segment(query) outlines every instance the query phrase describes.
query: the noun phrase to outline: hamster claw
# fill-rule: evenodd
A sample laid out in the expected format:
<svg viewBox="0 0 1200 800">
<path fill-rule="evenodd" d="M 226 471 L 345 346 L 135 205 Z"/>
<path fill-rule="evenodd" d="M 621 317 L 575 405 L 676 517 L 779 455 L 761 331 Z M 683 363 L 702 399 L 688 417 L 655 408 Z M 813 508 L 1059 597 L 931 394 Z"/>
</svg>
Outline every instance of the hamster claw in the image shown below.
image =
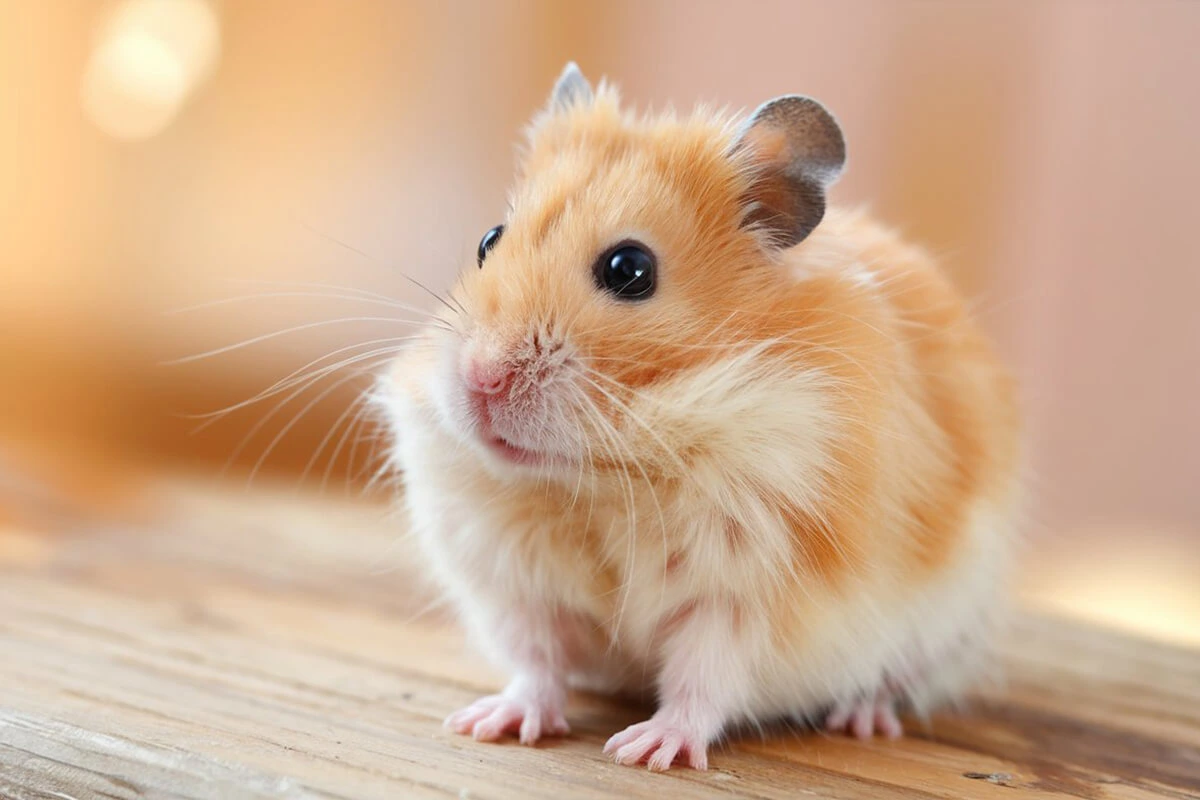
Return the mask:
<svg viewBox="0 0 1200 800">
<path fill-rule="evenodd" d="M 622 765 L 633 765 L 645 761 L 651 771 L 666 771 L 682 756 L 694 770 L 707 770 L 707 742 L 699 735 L 656 715 L 649 720 L 631 726 L 611 737 L 604 747 L 604 753 L 613 757 L 615 762 Z"/>
<path fill-rule="evenodd" d="M 533 701 L 525 701 L 500 694 L 485 697 L 447 717 L 444 723 L 445 727 L 461 735 L 471 735 L 475 740 L 487 742 L 495 741 L 510 733 L 517 733 L 520 743 L 527 745 L 535 744 L 542 736 L 562 736 L 570 732 L 562 709 L 549 707 Z"/>
<path fill-rule="evenodd" d="M 903 727 L 895 712 L 895 699 L 888 695 L 881 695 L 874 698 L 867 698 L 837 705 L 827 717 L 825 723 L 826 730 L 832 733 L 844 732 L 852 735 L 861 740 L 870 740 L 877 732 L 889 739 L 896 739 L 903 735 Z"/>
</svg>

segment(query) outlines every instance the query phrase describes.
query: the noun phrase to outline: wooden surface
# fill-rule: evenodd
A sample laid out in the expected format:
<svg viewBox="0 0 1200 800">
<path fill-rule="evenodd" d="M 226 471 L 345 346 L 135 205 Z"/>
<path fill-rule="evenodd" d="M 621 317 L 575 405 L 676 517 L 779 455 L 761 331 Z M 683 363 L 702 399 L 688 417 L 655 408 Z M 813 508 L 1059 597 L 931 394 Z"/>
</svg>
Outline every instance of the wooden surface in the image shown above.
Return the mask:
<svg viewBox="0 0 1200 800">
<path fill-rule="evenodd" d="M 780 731 L 767 738 L 736 741 L 715 753 L 706 774 L 680 768 L 663 775 L 612 765 L 599 752 L 605 738 L 645 713 L 588 697 L 572 698 L 572 737 L 532 749 L 513 744 L 485 745 L 443 732 L 443 715 L 497 687 L 501 679 L 472 657 L 446 615 L 428 611 L 397 525 L 382 510 L 302 503 L 288 496 L 238 496 L 179 489 L 160 492 L 164 508 L 150 524 L 54 533 L 0 529 L 0 798 L 384 798 L 819 797 L 856 798 L 1200 798 L 1200 653 L 1027 615 L 1006 646 L 1010 677 L 1006 693 L 980 698 L 967 714 L 940 716 L 902 741 L 870 743 Z"/>
</svg>

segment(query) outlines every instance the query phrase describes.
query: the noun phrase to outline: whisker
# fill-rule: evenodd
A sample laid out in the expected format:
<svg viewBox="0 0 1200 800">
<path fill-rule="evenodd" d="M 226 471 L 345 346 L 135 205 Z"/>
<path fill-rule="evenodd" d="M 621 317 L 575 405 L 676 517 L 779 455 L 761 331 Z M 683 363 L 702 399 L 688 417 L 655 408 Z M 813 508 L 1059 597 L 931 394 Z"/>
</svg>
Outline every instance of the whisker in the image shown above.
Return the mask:
<svg viewBox="0 0 1200 800">
<path fill-rule="evenodd" d="M 625 388 L 614 380 L 594 370 L 584 367 L 584 371 L 576 371 L 578 376 L 589 383 L 599 392 L 616 405 L 623 411 L 625 416 L 641 426 L 661 447 L 664 454 L 674 459 L 676 465 L 680 467 L 683 474 L 687 474 L 688 466 L 673 450 L 650 425 L 643 420 L 626 404 L 594 380 L 592 376 L 599 377 L 609 381 L 618 387 Z"/>
<path fill-rule="evenodd" d="M 216 348 L 200 353 L 162 362 L 163 366 L 173 366 L 194 362 L 241 349 L 288 334 L 330 325 L 354 322 L 383 322 L 402 323 L 412 325 L 421 324 L 410 320 L 405 320 L 389 317 L 345 317 L 329 320 L 324 320 L 300 325 L 269 333 L 256 336 L 240 342 Z"/>
<path fill-rule="evenodd" d="M 345 491 L 349 489 L 350 479 L 354 469 L 358 443 L 364 438 L 363 428 L 373 421 L 371 396 L 369 390 L 361 395 L 359 399 L 359 408 L 350 422 L 331 455 L 322 478 L 321 488 L 323 492 L 327 485 L 337 459 L 348 443 L 350 447 L 348 452 L 343 487 Z M 377 439 L 379 435 L 386 431 L 376 430 L 371 433 L 372 438 Z"/>
<path fill-rule="evenodd" d="M 597 431 L 609 445 L 609 456 L 618 468 L 617 476 L 630 530 L 636 530 L 637 523 L 636 504 L 636 497 L 631 477 L 620 453 L 616 452 L 615 445 L 619 444 L 615 431 L 595 407 L 590 398 L 586 398 L 593 411 L 593 417 L 597 425 Z M 615 632 L 620 630 L 620 624 L 628 600 L 629 586 L 627 580 L 623 580 L 618 588 L 621 598 L 615 617 L 616 624 L 612 627 Z M 633 536 L 627 536 L 627 567 L 624 578 L 634 571 L 636 551 L 632 549 L 634 544 Z M 605 546 L 612 537 L 613 528 L 611 522 L 605 536 Z M 616 635 L 612 646 L 616 644 Z"/>
<path fill-rule="evenodd" d="M 282 288 L 293 288 L 298 287 L 312 289 L 329 289 L 370 298 L 400 303 L 400 300 L 381 293 L 357 287 L 346 286 L 320 281 L 305 281 L 256 278 L 231 277 L 226 279 L 228 282 Z"/>
<path fill-rule="evenodd" d="M 627 458 L 614 450 L 611 455 L 621 470 L 620 474 L 623 478 L 622 484 L 625 491 L 626 505 L 630 531 L 638 531 L 636 507 L 637 499 L 633 478 L 628 469 L 631 462 L 639 471 L 645 481 L 659 514 L 660 528 L 664 551 L 664 567 L 667 559 L 666 525 L 664 513 L 651 479 L 632 450 L 622 441 L 619 433 L 611 423 L 603 417 L 591 399 L 584 394 L 582 396 L 586 403 L 583 407 L 590 408 L 594 420 L 597 424 L 597 431 L 618 449 L 624 449 Z M 637 536 L 628 534 L 627 545 L 627 575 L 632 575 L 636 567 L 636 546 Z M 620 630 L 629 597 L 628 585 L 626 583 L 614 621 L 613 630 Z"/>
<path fill-rule="evenodd" d="M 367 396 L 365 392 L 359 394 L 341 413 L 323 436 L 307 462 L 299 478 L 298 485 L 303 483 L 329 442 L 338 430 L 343 429 L 339 444 L 334 450 L 331 455 L 324 474 L 320 491 L 324 492 L 329 474 L 344 443 L 346 435 L 353 426 L 353 422 L 342 429 L 343 422 L 352 413 L 357 417 Z"/>
<path fill-rule="evenodd" d="M 302 220 L 296 220 L 306 229 L 326 240 L 377 264 L 382 264 L 381 260 L 363 250 L 316 229 Z M 465 313 L 465 309 L 456 308 L 440 295 L 432 290 L 416 279 L 402 272 L 396 272 L 403 278 L 424 291 L 452 312 L 456 314 Z"/>
<path fill-rule="evenodd" d="M 330 372 L 324 373 L 307 379 L 254 424 L 231 454 L 225 465 L 223 472 L 227 470 L 237 459 L 253 437 L 278 413 L 293 400 Z M 349 364 L 364 360 L 375 355 L 370 353 L 355 357 L 355 361 L 348 361 L 344 364 L 339 365 L 340 369 Z M 380 358 L 380 363 L 386 360 L 387 354 Z M 345 382 L 345 378 L 335 385 L 335 386 Z M 349 376 L 354 377 L 362 371 Z"/>
<path fill-rule="evenodd" d="M 169 315 L 183 314 L 250 300 L 292 297 L 299 298 L 316 298 L 353 301 L 386 306 L 426 316 L 433 320 L 440 320 L 440 318 L 424 309 L 397 301 L 381 297 L 361 296 L 343 293 L 304 291 L 276 291 L 247 294 L 217 299 L 179 308 L 166 310 L 162 313 Z"/>
<path fill-rule="evenodd" d="M 255 463 L 251 470 L 247 479 L 247 489 L 253 481 L 264 463 L 274 449 L 298 422 L 316 405 L 326 397 L 351 380 L 358 378 L 369 372 L 369 369 L 357 370 L 339 379 L 312 398 L 274 437 Z"/>
<path fill-rule="evenodd" d="M 382 426 L 372 434 L 373 444 L 361 468 L 356 471 L 352 471 L 353 466 L 357 463 L 357 455 L 360 443 L 363 441 L 362 428 L 366 420 L 371 416 L 370 411 L 372 407 L 372 390 L 368 390 L 361 396 L 369 402 L 364 403 L 364 413 L 358 414 L 358 433 L 353 435 L 348 456 L 348 463 L 351 468 L 347 470 L 343 483 L 344 490 L 349 491 L 351 480 L 361 479 L 363 473 L 376 457 L 376 445 L 381 435 L 390 438 L 390 433 Z"/>
<path fill-rule="evenodd" d="M 215 419 L 222 418 L 232 412 L 265 400 L 303 381 L 312 376 L 325 374 L 329 371 L 334 371 L 354 362 L 349 359 L 343 359 L 333 364 L 309 371 L 325 360 L 340 353 L 376 344 L 394 344 L 397 351 L 401 350 L 400 344 L 423 338 L 419 335 L 407 337 L 388 337 L 345 346 L 337 349 L 309 362 L 250 398 L 215 411 L 186 415 L 190 418 L 211 420 L 195 430 L 202 430 Z"/>
</svg>

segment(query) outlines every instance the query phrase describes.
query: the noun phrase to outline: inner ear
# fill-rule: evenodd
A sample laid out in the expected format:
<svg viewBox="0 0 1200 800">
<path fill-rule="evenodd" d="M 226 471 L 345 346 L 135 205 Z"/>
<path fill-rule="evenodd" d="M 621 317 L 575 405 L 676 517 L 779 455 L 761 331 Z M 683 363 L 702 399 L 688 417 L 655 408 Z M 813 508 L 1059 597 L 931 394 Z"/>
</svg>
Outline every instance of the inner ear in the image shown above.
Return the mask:
<svg viewBox="0 0 1200 800">
<path fill-rule="evenodd" d="M 741 130 L 732 148 L 733 156 L 744 160 L 753 179 L 744 200 L 746 211 L 743 224 L 764 231 L 774 247 L 789 248 L 805 239 L 820 222 L 825 214 L 827 188 L 841 175 L 845 160 L 845 143 L 838 123 L 821 104 L 807 97 L 786 96 L 767 102 L 753 113 Z"/>
</svg>

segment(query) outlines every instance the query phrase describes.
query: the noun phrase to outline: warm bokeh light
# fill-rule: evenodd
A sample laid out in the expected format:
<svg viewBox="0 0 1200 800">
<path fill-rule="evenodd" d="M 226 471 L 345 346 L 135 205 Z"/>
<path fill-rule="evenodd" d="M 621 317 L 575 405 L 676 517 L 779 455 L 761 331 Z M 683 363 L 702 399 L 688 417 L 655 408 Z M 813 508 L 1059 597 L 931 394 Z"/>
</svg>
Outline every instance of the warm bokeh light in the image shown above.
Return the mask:
<svg viewBox="0 0 1200 800">
<path fill-rule="evenodd" d="M 1188 544 L 1188 531 L 1158 531 L 1137 526 L 1105 526 L 1068 532 L 1053 548 L 1042 547 L 1038 558 L 1029 560 L 1026 596 L 1038 606 L 1066 616 L 1179 644 L 1200 645 L 1200 550 Z"/>
<path fill-rule="evenodd" d="M 100 130 L 117 139 L 132 140 L 149 138 L 165 129 L 178 113 L 190 93 L 211 74 L 219 53 L 219 26 L 213 7 L 204 0 L 127 0 L 100 24 L 95 46 L 84 72 L 81 93 L 85 113 Z"/>
</svg>

